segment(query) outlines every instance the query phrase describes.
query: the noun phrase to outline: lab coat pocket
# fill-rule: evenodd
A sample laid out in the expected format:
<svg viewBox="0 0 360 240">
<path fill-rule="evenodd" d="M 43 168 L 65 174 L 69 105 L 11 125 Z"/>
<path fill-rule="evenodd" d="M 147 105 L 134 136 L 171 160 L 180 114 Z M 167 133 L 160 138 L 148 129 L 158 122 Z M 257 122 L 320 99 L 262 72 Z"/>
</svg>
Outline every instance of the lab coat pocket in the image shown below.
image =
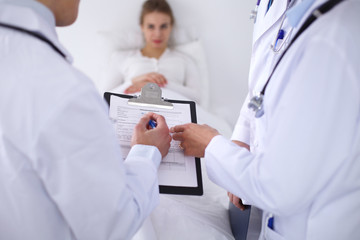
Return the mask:
<svg viewBox="0 0 360 240">
<path fill-rule="evenodd" d="M 266 226 L 265 230 L 264 237 L 266 240 L 285 240 L 285 238 L 278 233 L 274 231 L 274 230 L 267 226 Z"/>
</svg>

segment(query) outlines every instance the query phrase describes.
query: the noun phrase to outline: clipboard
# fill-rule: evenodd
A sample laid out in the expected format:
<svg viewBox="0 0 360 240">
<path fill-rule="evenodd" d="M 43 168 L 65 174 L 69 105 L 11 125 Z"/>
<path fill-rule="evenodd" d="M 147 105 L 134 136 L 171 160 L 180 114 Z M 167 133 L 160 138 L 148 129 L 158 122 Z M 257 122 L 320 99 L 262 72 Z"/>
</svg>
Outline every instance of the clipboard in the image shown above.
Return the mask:
<svg viewBox="0 0 360 240">
<path fill-rule="evenodd" d="M 177 107 L 186 108 L 188 107 L 190 112 L 190 118 L 192 123 L 197 123 L 195 102 L 182 100 L 162 99 L 161 94 L 161 90 L 157 84 L 149 83 L 142 88 L 141 95 L 137 96 L 107 92 L 104 93 L 104 97 L 109 107 L 109 115 L 110 117 L 111 103 L 117 101 L 127 101 L 128 106 L 132 108 L 137 108 L 145 111 L 153 109 L 164 109 L 162 111 L 167 111 L 169 112 L 177 110 Z M 161 177 L 170 174 L 169 170 L 162 168 L 163 165 L 171 164 L 173 163 L 164 162 L 165 158 L 163 159 L 158 171 L 159 181 L 159 192 L 165 194 L 194 195 L 203 196 L 203 186 L 202 179 L 200 158 L 184 156 L 186 159 L 185 166 L 192 170 L 188 172 L 192 174 L 191 178 L 192 180 L 190 185 L 180 183 L 175 185 L 173 183 L 167 184 L 166 180 L 162 181 Z M 180 172 L 174 171 L 174 176 L 182 176 Z M 181 166 L 177 166 L 174 162 L 175 170 L 177 167 L 181 168 Z M 112 119 L 112 120 L 115 125 L 117 120 Z M 134 125 L 138 122 L 138 118 L 134 124 Z M 181 153 L 173 153 L 177 155 Z M 180 154 L 184 155 L 183 152 Z"/>
</svg>

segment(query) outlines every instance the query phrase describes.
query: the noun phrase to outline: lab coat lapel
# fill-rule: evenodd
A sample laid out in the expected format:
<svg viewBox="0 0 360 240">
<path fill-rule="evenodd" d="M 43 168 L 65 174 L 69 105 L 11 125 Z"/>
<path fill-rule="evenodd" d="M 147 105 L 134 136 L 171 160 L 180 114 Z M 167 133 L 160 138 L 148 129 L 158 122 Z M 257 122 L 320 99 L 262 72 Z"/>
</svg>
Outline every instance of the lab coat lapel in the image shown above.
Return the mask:
<svg viewBox="0 0 360 240">
<path fill-rule="evenodd" d="M 287 0 L 275 0 L 270 8 L 268 12 L 266 12 L 267 8 L 268 2 L 267 0 L 262 0 L 259 6 L 258 11 L 256 22 L 254 29 L 253 40 L 253 44 L 270 28 L 278 21 L 285 12 L 286 10 L 287 4 Z"/>
</svg>

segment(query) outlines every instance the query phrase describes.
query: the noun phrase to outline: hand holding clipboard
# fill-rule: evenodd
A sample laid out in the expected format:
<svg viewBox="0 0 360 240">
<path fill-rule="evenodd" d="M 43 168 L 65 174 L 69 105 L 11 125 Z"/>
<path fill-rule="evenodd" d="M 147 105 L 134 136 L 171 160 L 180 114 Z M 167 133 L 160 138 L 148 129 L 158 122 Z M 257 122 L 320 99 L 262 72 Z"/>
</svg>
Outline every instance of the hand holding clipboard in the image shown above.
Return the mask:
<svg viewBox="0 0 360 240">
<path fill-rule="evenodd" d="M 156 84 L 150 83 L 143 87 L 140 96 L 133 96 L 106 92 L 104 96 L 109 106 L 109 116 L 112 120 L 119 139 L 119 143 L 122 150 L 126 155 L 129 150 L 131 145 L 129 139 L 135 126 L 135 122 L 144 115 L 151 112 L 164 116 L 169 127 L 192 122 L 196 124 L 196 117 L 195 102 L 189 101 L 162 99 L 161 94 L 161 90 Z M 161 162 L 158 173 L 160 193 L 194 195 L 203 195 L 203 190 L 200 159 L 195 157 L 185 156 L 184 152 L 179 146 L 179 142 L 172 141 L 168 155 Z M 149 118 L 146 123 L 149 127 Z M 159 127 L 159 122 L 158 124 L 154 130 Z"/>
</svg>

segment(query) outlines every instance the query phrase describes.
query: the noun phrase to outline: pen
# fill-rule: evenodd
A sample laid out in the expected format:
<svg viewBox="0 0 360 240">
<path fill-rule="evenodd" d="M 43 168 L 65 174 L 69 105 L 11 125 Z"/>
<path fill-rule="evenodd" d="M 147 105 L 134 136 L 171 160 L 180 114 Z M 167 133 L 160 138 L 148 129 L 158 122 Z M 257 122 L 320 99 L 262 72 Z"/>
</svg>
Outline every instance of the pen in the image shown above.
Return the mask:
<svg viewBox="0 0 360 240">
<path fill-rule="evenodd" d="M 283 40 L 285 35 L 285 31 L 282 29 L 280 29 L 278 33 L 278 36 L 275 43 L 275 49 L 277 45 L 279 40 Z"/>
<path fill-rule="evenodd" d="M 270 229 L 274 229 L 274 218 L 272 215 L 268 218 L 268 222 L 267 225 Z"/>
<path fill-rule="evenodd" d="M 267 7 L 267 11 L 265 12 L 269 12 L 268 11 L 272 5 L 273 1 L 271 0 L 269 0 L 268 6 Z"/>
<path fill-rule="evenodd" d="M 151 129 L 156 128 L 156 122 L 153 120 L 149 120 L 149 125 Z"/>
</svg>

